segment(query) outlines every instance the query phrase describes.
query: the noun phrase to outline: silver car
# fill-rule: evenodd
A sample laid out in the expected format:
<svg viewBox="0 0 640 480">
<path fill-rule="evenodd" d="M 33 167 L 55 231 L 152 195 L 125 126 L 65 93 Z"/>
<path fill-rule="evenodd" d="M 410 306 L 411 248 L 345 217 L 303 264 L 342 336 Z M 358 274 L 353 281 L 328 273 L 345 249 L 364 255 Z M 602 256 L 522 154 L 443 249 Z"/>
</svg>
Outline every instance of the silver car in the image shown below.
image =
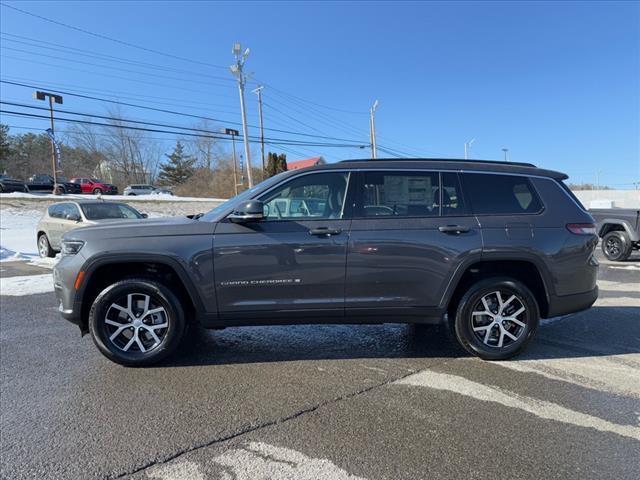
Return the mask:
<svg viewBox="0 0 640 480">
<path fill-rule="evenodd" d="M 172 191 L 165 187 L 156 187 L 152 185 L 146 184 L 136 184 L 134 185 L 130 185 L 125 188 L 123 192 L 124 195 L 130 195 L 132 196 L 139 195 L 164 194 L 173 195 Z"/>
<path fill-rule="evenodd" d="M 147 218 L 146 214 L 141 213 L 127 204 L 116 202 L 109 202 L 97 200 L 79 200 L 51 204 L 37 225 L 37 244 L 40 257 L 53 257 L 61 248 L 61 241 L 63 234 L 73 229 L 86 226 L 130 219 L 138 219 Z"/>
</svg>

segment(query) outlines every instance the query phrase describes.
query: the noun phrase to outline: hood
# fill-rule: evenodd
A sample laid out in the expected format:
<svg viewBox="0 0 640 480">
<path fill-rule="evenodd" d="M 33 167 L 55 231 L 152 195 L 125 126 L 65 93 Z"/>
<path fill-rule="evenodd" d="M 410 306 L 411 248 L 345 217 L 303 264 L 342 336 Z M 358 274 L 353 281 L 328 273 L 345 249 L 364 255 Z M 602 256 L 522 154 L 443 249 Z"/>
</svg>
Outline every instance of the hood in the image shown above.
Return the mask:
<svg viewBox="0 0 640 480">
<path fill-rule="evenodd" d="M 74 239 L 86 241 L 111 239 L 170 236 L 213 234 L 214 223 L 200 220 L 195 220 L 184 217 L 160 217 L 162 218 L 127 220 L 114 219 L 104 220 L 93 220 L 93 224 L 70 231 L 63 236 L 67 240 Z"/>
</svg>

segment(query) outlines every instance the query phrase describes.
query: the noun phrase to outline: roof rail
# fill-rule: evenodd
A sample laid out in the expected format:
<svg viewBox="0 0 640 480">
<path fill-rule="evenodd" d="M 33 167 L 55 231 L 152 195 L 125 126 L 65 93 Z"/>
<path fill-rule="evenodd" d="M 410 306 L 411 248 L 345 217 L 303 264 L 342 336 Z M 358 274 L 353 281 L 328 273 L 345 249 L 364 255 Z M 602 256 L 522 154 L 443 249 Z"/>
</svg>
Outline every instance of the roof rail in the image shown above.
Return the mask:
<svg viewBox="0 0 640 480">
<path fill-rule="evenodd" d="M 530 163 L 505 161 L 489 160 L 456 159 L 446 158 L 390 158 L 374 159 L 368 158 L 370 159 L 363 159 L 343 160 L 338 163 L 363 162 L 377 162 L 386 161 L 394 162 L 398 161 L 413 162 L 450 162 L 476 164 L 485 164 L 508 165 L 520 166 L 537 168 L 537 166 Z"/>
</svg>

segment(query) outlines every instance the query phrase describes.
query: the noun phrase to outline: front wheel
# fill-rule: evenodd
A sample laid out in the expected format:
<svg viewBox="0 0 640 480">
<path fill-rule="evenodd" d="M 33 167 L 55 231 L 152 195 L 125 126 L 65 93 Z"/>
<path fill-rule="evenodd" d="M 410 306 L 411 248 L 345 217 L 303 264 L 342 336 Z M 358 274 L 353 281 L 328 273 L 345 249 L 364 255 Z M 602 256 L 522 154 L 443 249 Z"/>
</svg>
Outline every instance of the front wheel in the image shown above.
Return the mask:
<svg viewBox="0 0 640 480">
<path fill-rule="evenodd" d="M 173 293 L 161 283 L 146 279 L 126 279 L 109 286 L 98 295 L 93 304 L 89 314 L 89 329 L 94 342 L 101 352 L 112 361 L 127 366 L 144 366 L 156 363 L 168 356 L 176 349 L 182 339 L 185 327 L 184 311 L 179 301 Z"/>
<path fill-rule="evenodd" d="M 55 256 L 55 253 L 51 247 L 46 234 L 42 233 L 38 238 L 38 250 L 40 258 L 50 258 Z"/>
<path fill-rule="evenodd" d="M 626 232 L 620 231 L 611 231 L 604 236 L 602 240 L 602 251 L 607 259 L 613 261 L 624 261 L 630 257 L 632 250 L 632 244 Z"/>
<path fill-rule="evenodd" d="M 469 352 L 485 360 L 502 360 L 510 358 L 521 352 L 535 335 L 539 322 L 539 308 L 534 296 L 524 284 L 514 279 L 506 278 L 490 278 L 481 281 L 470 287 L 461 300 L 457 309 L 453 326 L 457 340 Z"/>
<path fill-rule="evenodd" d="M 94 189 L 93 190 L 93 194 L 96 195 L 101 194 L 103 193 L 101 188 L 96 188 Z"/>
</svg>

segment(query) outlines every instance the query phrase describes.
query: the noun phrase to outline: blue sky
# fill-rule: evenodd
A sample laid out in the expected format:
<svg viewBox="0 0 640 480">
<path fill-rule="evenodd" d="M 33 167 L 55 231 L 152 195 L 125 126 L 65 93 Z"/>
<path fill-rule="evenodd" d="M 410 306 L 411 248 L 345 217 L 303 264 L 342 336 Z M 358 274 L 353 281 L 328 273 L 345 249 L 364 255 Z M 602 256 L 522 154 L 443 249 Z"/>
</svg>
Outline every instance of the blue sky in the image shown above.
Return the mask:
<svg viewBox="0 0 640 480">
<path fill-rule="evenodd" d="M 264 85 L 266 127 L 368 142 L 368 108 L 376 98 L 380 101 L 376 119 L 379 145 L 413 155 L 463 157 L 465 141 L 475 137 L 471 157 L 501 160 L 505 146 L 513 159 L 568 172 L 574 182 L 595 182 L 599 171 L 601 182 L 622 188 L 640 179 L 640 2 L 299 2 L 14 2 L 3 2 L 39 15 L 157 51 L 200 61 L 208 65 L 179 60 L 92 36 L 1 7 L 2 53 L 0 72 L 2 79 L 113 98 L 217 118 L 229 123 L 240 121 L 237 90 L 226 67 L 232 63 L 231 46 L 235 40 L 252 49 L 245 69 Z M 319 154 L 331 161 L 370 154 L 367 149 L 287 146 L 289 160 Z M 123 116 L 176 125 L 191 125 L 188 118 L 123 107 Z M 65 109 L 105 115 L 107 104 L 65 96 Z M 28 89 L 1 84 L 1 99 L 34 104 Z M 2 116 L 3 123 L 40 130 L 48 127 L 44 121 Z M 106 60 L 104 54 L 182 71 L 166 71 Z M 257 124 L 256 96 L 248 94 L 249 124 Z M 87 50 L 98 57 L 81 56 L 65 47 Z M 170 150 L 171 136 L 157 134 Z M 271 132 L 273 137 L 292 137 Z M 258 146 L 252 148 L 256 162 Z"/>
</svg>

